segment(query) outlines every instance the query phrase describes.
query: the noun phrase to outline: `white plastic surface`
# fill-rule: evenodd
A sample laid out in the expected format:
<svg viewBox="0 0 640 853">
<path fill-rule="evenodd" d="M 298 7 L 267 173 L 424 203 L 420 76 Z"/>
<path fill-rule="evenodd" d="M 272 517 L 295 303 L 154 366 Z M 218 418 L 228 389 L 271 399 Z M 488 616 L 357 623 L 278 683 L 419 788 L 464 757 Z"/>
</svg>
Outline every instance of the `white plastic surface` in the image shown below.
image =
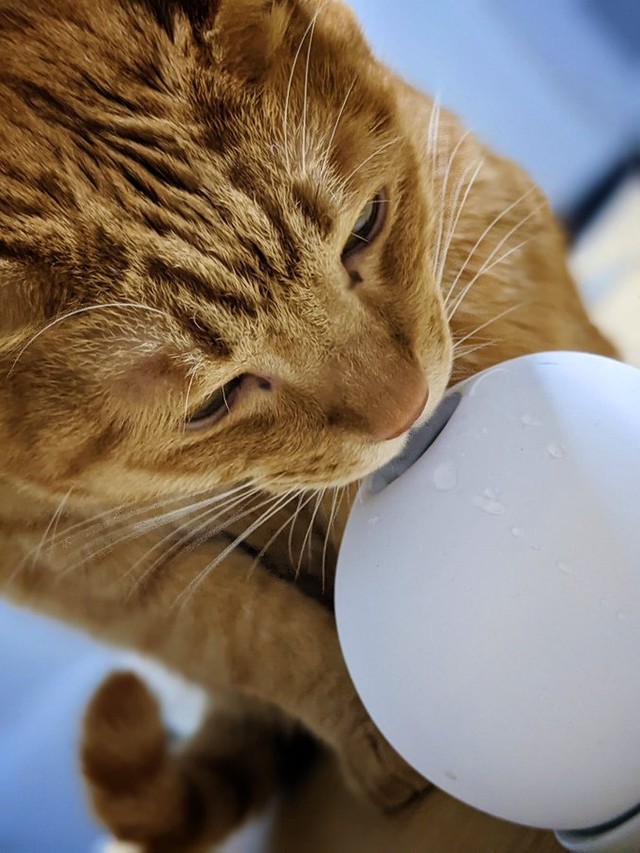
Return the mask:
<svg viewBox="0 0 640 853">
<path fill-rule="evenodd" d="M 425 776 L 453 795 L 489 813 L 531 826 L 580 829 L 605 823 L 640 803 L 640 371 L 610 360 L 585 354 L 550 353 L 522 358 L 493 369 L 459 386 L 462 401 L 436 441 L 408 471 L 376 496 L 363 489 L 350 517 L 339 560 L 336 594 L 338 628 L 346 661 L 358 690 L 373 719 L 394 747 Z"/>
</svg>

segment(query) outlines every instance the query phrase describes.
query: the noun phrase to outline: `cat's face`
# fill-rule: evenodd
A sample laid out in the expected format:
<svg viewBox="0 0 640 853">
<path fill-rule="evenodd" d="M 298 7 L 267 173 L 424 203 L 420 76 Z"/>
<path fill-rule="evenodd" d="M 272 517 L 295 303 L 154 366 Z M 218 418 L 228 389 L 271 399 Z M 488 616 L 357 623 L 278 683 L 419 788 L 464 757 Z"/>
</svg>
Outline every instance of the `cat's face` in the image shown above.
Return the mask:
<svg viewBox="0 0 640 853">
<path fill-rule="evenodd" d="M 433 270 L 434 238 L 426 151 L 429 111 L 418 117 L 401 104 L 393 78 L 371 57 L 349 12 L 337 3 L 259 0 L 220 3 L 117 0 L 68 4 L 60 0 L 57 11 L 2 12 L 3 102 L 13 118 L 1 131 L 0 210 L 12 223 L 0 237 L 0 280 L 8 309 L 0 323 L 2 387 L 1 458 L 4 469 L 56 491 L 125 501 L 253 479 L 272 489 L 343 484 L 372 471 L 400 451 L 409 428 L 432 411 L 444 392 L 451 369 L 451 340 Z"/>
</svg>

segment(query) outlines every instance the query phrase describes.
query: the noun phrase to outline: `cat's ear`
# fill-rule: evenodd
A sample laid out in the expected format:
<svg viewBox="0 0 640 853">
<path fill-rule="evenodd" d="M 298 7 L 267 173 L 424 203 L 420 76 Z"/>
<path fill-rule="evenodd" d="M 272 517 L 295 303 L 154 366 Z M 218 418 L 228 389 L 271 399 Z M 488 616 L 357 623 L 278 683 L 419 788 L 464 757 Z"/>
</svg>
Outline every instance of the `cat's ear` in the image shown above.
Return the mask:
<svg viewBox="0 0 640 853">
<path fill-rule="evenodd" d="M 218 7 L 211 34 L 211 45 L 222 68 L 248 82 L 259 82 L 267 71 L 273 59 L 285 41 L 292 13 L 289 3 L 279 0 L 219 0 Z"/>
</svg>

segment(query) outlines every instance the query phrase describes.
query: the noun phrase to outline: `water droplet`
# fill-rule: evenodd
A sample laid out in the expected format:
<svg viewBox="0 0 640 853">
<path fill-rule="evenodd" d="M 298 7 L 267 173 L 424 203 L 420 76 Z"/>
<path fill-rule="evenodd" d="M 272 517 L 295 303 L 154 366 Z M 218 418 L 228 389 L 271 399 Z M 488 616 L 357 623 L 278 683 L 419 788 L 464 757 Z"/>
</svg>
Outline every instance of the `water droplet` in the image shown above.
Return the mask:
<svg viewBox="0 0 640 853">
<path fill-rule="evenodd" d="M 489 431 L 488 427 L 483 427 L 481 430 L 481 434 L 486 437 L 489 433 Z"/>
<path fill-rule="evenodd" d="M 379 522 L 379 516 L 371 516 L 369 520 L 369 525 L 374 526 L 378 524 Z"/>
<path fill-rule="evenodd" d="M 625 622 L 627 618 L 627 614 L 623 611 L 618 611 L 616 614 L 616 619 L 620 622 Z"/>
<path fill-rule="evenodd" d="M 484 495 L 491 500 L 497 500 L 500 492 L 496 489 L 487 487 L 484 491 Z"/>
<path fill-rule="evenodd" d="M 607 596 L 605 596 L 600 599 L 600 602 L 601 606 L 605 607 L 610 605 L 611 603 L 611 599 Z"/>
<path fill-rule="evenodd" d="M 499 501 L 490 498 L 485 495 L 473 496 L 472 500 L 473 504 L 491 515 L 501 515 L 505 513 L 505 508 Z"/>
<path fill-rule="evenodd" d="M 563 458 L 565 455 L 565 449 L 559 444 L 548 444 L 547 450 L 550 456 L 557 459 Z"/>
<path fill-rule="evenodd" d="M 541 421 L 533 415 L 529 414 L 523 414 L 521 417 L 521 422 L 526 426 L 530 426 L 534 427 L 537 426 L 541 426 Z"/>
<path fill-rule="evenodd" d="M 511 530 L 512 535 L 517 538 L 523 538 L 525 534 L 525 533 L 524 529 L 517 527 L 512 527 Z"/>
<path fill-rule="evenodd" d="M 458 780 L 458 776 L 454 773 L 452 771 L 446 770 L 444 776 L 448 779 L 452 781 L 456 781 Z"/>
<path fill-rule="evenodd" d="M 435 487 L 438 491 L 451 491 L 457 486 L 457 472 L 455 466 L 450 462 L 444 462 L 437 466 L 433 475 L 433 480 Z"/>
<path fill-rule="evenodd" d="M 573 573 L 573 568 L 568 564 L 560 560 L 557 564 L 558 569 L 565 574 L 569 575 Z"/>
</svg>

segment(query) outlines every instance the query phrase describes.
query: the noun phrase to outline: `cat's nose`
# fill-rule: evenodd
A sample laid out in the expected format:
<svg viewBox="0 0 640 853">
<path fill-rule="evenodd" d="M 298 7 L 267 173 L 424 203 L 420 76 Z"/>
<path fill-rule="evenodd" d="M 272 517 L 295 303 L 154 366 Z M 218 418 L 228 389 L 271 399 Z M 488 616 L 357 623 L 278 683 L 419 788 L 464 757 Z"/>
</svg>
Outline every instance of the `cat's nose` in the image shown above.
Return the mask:
<svg viewBox="0 0 640 853">
<path fill-rule="evenodd" d="M 410 429 L 422 414 L 428 401 L 429 393 L 426 381 L 421 375 L 417 375 L 402 387 L 394 389 L 395 393 L 387 400 L 383 399 L 380 411 L 371 420 L 371 435 L 378 441 L 390 440 L 398 437 Z"/>
</svg>

